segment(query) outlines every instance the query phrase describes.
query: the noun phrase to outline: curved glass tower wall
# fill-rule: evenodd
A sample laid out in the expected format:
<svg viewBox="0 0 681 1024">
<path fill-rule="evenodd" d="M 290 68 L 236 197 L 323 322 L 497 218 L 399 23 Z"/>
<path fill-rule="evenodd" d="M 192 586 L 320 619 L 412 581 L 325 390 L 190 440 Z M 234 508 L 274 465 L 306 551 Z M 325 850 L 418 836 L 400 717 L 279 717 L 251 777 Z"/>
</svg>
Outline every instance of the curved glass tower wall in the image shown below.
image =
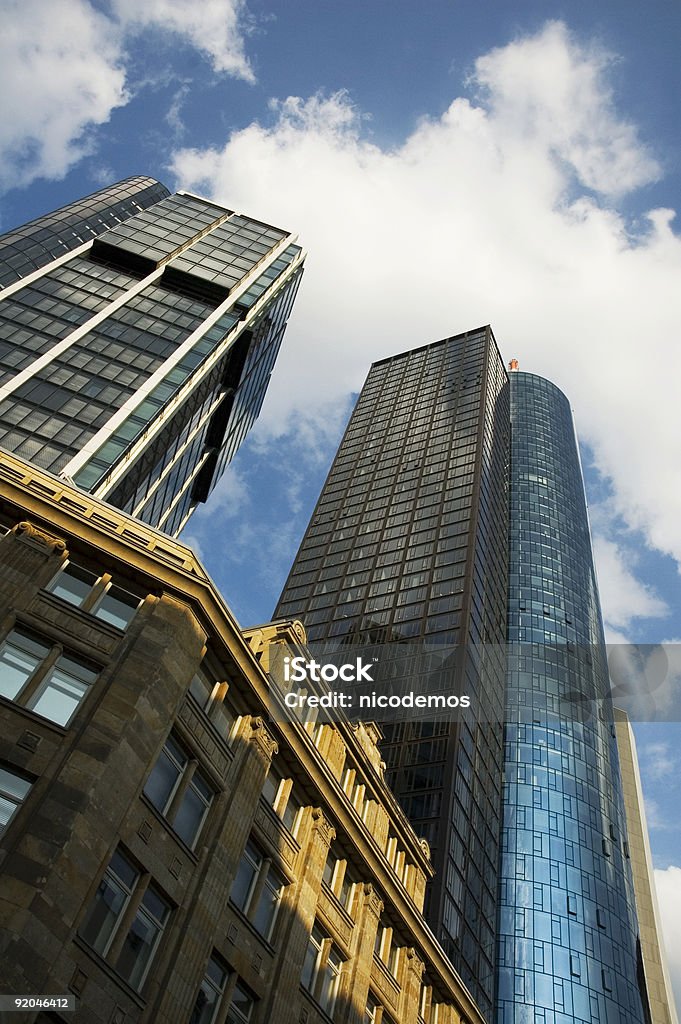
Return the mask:
<svg viewBox="0 0 681 1024">
<path fill-rule="evenodd" d="M 607 693 L 607 668 L 580 463 L 569 402 L 553 384 L 531 373 L 510 373 L 512 434 L 510 508 L 509 642 L 511 647 L 506 720 L 504 808 L 500 900 L 497 1024 L 643 1024 L 649 1019 L 639 987 L 640 957 L 614 729 L 609 715 L 579 714 L 594 709 L 590 701 Z"/>
</svg>

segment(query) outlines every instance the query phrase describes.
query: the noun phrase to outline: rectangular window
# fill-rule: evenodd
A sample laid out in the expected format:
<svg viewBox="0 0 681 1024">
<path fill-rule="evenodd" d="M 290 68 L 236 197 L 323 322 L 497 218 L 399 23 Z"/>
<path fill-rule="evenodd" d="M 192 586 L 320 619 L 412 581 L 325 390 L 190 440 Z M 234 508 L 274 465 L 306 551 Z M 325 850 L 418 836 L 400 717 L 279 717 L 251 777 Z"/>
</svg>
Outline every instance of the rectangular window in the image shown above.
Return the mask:
<svg viewBox="0 0 681 1024">
<path fill-rule="evenodd" d="M 67 726 L 96 678 L 97 672 L 77 659 L 63 653 L 59 647 L 37 639 L 22 631 L 14 629 L 0 645 L 0 695 L 35 712 L 58 725 Z"/>
<path fill-rule="evenodd" d="M 218 958 L 213 956 L 209 960 L 204 978 L 198 993 L 190 1019 L 188 1024 L 214 1024 L 224 993 L 228 975 L 227 971 Z"/>
<path fill-rule="evenodd" d="M 330 1016 L 333 1012 L 342 971 L 343 961 L 331 940 L 316 924 L 311 933 L 300 982 L 324 1011 Z"/>
<path fill-rule="evenodd" d="M 31 787 L 31 783 L 21 776 L 4 768 L 0 767 L 0 835 L 2 834 L 9 822 L 25 799 Z"/>
<path fill-rule="evenodd" d="M 286 881 L 280 872 L 272 864 L 271 859 L 266 856 L 249 840 L 240 861 L 230 894 L 230 899 L 247 917 L 262 936 L 267 940 L 271 938 Z"/>
<path fill-rule="evenodd" d="M 47 591 L 75 606 L 124 631 L 141 603 L 141 598 L 113 584 L 109 573 L 101 576 L 71 562 L 67 562 L 47 587 Z"/>
<path fill-rule="evenodd" d="M 285 778 L 276 766 L 271 766 L 263 786 L 262 795 L 266 802 L 272 807 L 289 831 L 295 832 L 298 814 L 303 804 L 293 788 L 292 780 Z"/>
<path fill-rule="evenodd" d="M 150 882 L 149 876 L 141 873 L 121 851 L 116 850 L 88 909 L 80 931 L 81 937 L 99 954 L 110 961 L 121 976 L 134 988 L 139 990 L 144 982 L 170 914 L 170 905 Z"/>
<path fill-rule="evenodd" d="M 225 1024 L 247 1024 L 251 1021 L 255 1002 L 253 996 L 237 981 L 231 998 L 230 1005 Z"/>
<path fill-rule="evenodd" d="M 195 845 L 215 794 L 197 768 L 197 762 L 189 757 L 174 737 L 170 735 L 145 784 L 144 794 L 169 823 L 177 835 L 192 849 Z"/>
<path fill-rule="evenodd" d="M 238 715 L 227 698 L 228 686 L 227 682 L 220 682 L 214 673 L 202 666 L 192 679 L 189 690 L 190 694 L 207 716 L 223 738 L 229 742 L 231 738 Z"/>
</svg>

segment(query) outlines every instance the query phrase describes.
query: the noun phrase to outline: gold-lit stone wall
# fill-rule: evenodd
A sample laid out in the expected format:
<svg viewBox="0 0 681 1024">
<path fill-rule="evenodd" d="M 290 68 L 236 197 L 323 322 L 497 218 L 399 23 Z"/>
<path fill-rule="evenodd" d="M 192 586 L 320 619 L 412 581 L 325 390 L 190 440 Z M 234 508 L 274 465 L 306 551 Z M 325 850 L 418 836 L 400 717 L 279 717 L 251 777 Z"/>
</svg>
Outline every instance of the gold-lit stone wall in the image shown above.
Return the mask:
<svg viewBox="0 0 681 1024">
<path fill-rule="evenodd" d="M 431 870 L 427 845 L 419 841 L 385 785 L 375 726 L 270 721 L 269 652 L 276 643 L 304 652 L 304 632 L 298 623 L 279 622 L 243 632 L 190 549 L 9 455 L 0 455 L 0 805 L 12 812 L 0 836 L 0 993 L 74 996 L 77 1015 L 46 1009 L 11 1014 L 16 1024 L 77 1019 L 78 1024 L 223 1024 L 228 1019 L 263 1024 L 480 1024 L 484 1020 L 427 927 L 421 913 Z M 98 615 L 95 597 L 106 592 L 140 600 L 123 628 Z M 74 604 L 54 583 L 77 569 L 97 581 L 90 597 Z M 46 688 L 75 709 L 64 724 L 38 699 Z M 204 794 L 205 813 L 188 839 L 181 815 Z M 178 775 L 168 799 L 158 797 L 160 764 L 171 770 Z M 67 683 L 74 670 L 90 684 Z"/>
</svg>

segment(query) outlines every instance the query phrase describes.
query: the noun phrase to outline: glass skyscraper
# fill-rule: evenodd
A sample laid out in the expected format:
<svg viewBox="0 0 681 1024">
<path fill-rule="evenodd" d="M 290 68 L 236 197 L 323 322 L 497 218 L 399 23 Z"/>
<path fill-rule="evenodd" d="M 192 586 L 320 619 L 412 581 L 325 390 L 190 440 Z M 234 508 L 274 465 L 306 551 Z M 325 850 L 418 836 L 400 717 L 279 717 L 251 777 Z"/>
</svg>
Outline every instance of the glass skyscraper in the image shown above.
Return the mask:
<svg viewBox="0 0 681 1024">
<path fill-rule="evenodd" d="M 302 618 L 311 641 L 328 638 L 347 641 L 427 641 L 444 645 L 465 643 L 472 656 L 458 664 L 455 685 L 475 696 L 476 712 L 459 721 L 382 723 L 389 781 L 416 829 L 429 842 L 436 875 L 428 890 L 427 914 L 454 965 L 488 1017 L 493 1006 L 498 852 L 500 826 L 502 738 L 497 724 L 503 716 L 504 668 L 502 653 L 506 626 L 509 406 L 507 375 L 490 327 L 484 327 L 373 364 L 298 553 L 275 614 Z M 480 642 L 486 643 L 484 665 L 478 656 Z"/>
<path fill-rule="evenodd" d="M 181 530 L 197 503 L 205 501 L 259 413 L 302 273 L 303 253 L 290 233 L 183 192 L 174 195 L 153 179 L 138 177 L 123 181 L 0 237 L 0 445 L 174 536 Z"/>
<path fill-rule="evenodd" d="M 425 910 L 432 927 L 489 1021 L 506 1024 L 648 1024 L 613 720 L 606 701 L 608 676 L 581 471 L 570 406 L 556 386 L 532 374 L 506 372 L 490 328 L 481 328 L 372 365 L 275 612 L 303 619 L 310 639 L 465 643 L 466 657 L 459 660 L 466 690 L 474 696 L 474 713 L 449 722 L 403 721 L 383 724 L 389 781 L 418 832 L 430 841 L 436 878 Z"/>
<path fill-rule="evenodd" d="M 508 615 L 509 667 L 506 700 L 502 852 L 500 896 L 498 1024 L 570 1024 L 574 1022 L 636 1024 L 649 1020 L 640 950 L 614 722 L 608 696 L 608 672 L 582 476 L 570 405 L 563 393 L 550 382 L 529 372 L 510 373 L 511 414 L 509 610 Z"/>
</svg>

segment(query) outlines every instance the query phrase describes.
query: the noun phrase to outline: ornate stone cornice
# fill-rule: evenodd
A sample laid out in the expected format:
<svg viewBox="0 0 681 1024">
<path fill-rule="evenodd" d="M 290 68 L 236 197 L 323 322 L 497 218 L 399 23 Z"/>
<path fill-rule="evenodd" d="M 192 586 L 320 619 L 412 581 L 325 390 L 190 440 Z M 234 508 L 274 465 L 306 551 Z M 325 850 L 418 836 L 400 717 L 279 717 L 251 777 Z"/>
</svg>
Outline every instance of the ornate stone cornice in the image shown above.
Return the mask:
<svg viewBox="0 0 681 1024">
<path fill-rule="evenodd" d="M 278 745 L 275 739 L 266 728 L 264 721 L 261 717 L 252 717 L 250 723 L 251 732 L 249 737 L 249 741 L 255 744 L 257 749 L 269 763 L 278 750 Z"/>
<path fill-rule="evenodd" d="M 363 887 L 364 904 L 378 919 L 384 908 L 384 903 L 380 895 L 372 883 L 365 883 Z"/>
<path fill-rule="evenodd" d="M 312 813 L 312 827 L 313 831 L 319 833 L 320 837 L 327 846 L 330 846 L 331 841 L 336 837 L 336 830 L 324 814 L 321 808 L 313 808 Z"/>
<path fill-rule="evenodd" d="M 406 958 L 409 969 L 415 973 L 420 980 L 425 970 L 425 964 L 417 955 L 415 948 L 411 947 L 406 950 Z"/>
<path fill-rule="evenodd" d="M 34 545 L 44 550 L 49 554 L 55 554 L 62 555 L 66 550 L 66 544 L 64 540 L 48 533 L 27 521 L 22 521 L 15 526 L 12 532 L 20 539 L 31 542 Z"/>
</svg>

